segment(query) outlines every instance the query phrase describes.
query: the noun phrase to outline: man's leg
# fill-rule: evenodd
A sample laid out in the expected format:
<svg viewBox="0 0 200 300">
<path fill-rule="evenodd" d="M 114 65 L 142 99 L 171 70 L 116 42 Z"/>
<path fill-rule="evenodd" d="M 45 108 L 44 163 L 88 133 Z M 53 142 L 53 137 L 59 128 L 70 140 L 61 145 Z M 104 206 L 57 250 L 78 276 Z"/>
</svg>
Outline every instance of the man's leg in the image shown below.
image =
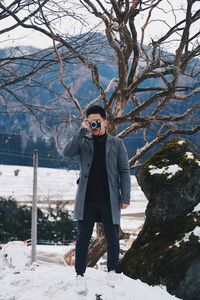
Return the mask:
<svg viewBox="0 0 200 300">
<path fill-rule="evenodd" d="M 112 217 L 110 203 L 102 203 L 101 212 L 103 225 L 104 227 L 104 231 L 107 243 L 107 266 L 108 272 L 112 270 L 116 270 L 119 258 L 119 253 L 120 249 L 119 244 L 119 225 L 115 224 L 112 223 Z"/>
<path fill-rule="evenodd" d="M 114 224 L 110 223 L 104 223 L 104 232 L 106 237 L 107 245 L 107 266 L 108 272 L 112 270 L 116 270 L 119 258 L 119 253 L 120 249 L 119 244 L 119 225 Z"/>
<path fill-rule="evenodd" d="M 85 220 L 81 221 L 78 221 L 78 232 L 76 244 L 75 255 L 75 268 L 77 275 L 79 275 L 83 276 L 84 272 L 85 274 L 87 259 L 88 249 L 90 240 L 93 230 L 94 225 L 94 221 L 89 221 L 91 220 L 86 221 Z"/>
<path fill-rule="evenodd" d="M 92 202 L 88 201 L 85 201 L 84 213 L 84 217 L 82 221 L 78 221 L 78 231 L 76 244 L 75 255 L 75 268 L 77 275 L 81 275 L 82 277 L 84 273 L 85 273 L 87 260 L 88 250 L 90 239 L 91 238 L 95 222 L 97 211 L 96 205 Z"/>
</svg>

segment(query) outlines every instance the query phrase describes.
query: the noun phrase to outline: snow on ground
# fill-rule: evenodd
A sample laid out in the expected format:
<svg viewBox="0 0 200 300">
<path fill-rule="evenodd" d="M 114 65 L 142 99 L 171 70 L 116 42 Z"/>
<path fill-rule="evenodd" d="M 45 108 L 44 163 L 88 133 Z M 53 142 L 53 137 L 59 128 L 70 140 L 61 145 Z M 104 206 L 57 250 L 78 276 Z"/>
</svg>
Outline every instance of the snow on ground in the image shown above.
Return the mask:
<svg viewBox="0 0 200 300">
<path fill-rule="evenodd" d="M 40 253 L 48 253 L 50 255 L 57 255 L 62 256 L 68 251 L 68 247 L 70 249 L 73 247 L 66 245 L 61 245 L 57 246 L 53 245 L 37 245 L 37 251 Z"/>
<path fill-rule="evenodd" d="M 19 242 L 12 242 L 9 247 L 9 244 L 5 245 L 2 250 L 0 250 L 0 300 L 72 300 L 76 299 L 85 300 L 122 300 L 144 300 L 148 299 L 159 300 L 175 300 L 177 298 L 168 294 L 165 288 L 160 286 L 153 287 L 141 282 L 140 280 L 134 280 L 122 274 L 121 274 L 116 282 L 116 287 L 114 288 L 109 287 L 106 280 L 106 272 L 87 267 L 86 276 L 88 291 L 87 295 L 77 295 L 74 290 L 75 276 L 74 268 L 67 266 L 61 266 L 50 264 L 34 264 L 27 266 L 27 250 L 25 250 L 26 246 Z M 20 255 L 20 266 L 15 264 Z M 9 251 L 9 262 L 5 256 Z M 97 295 L 102 295 L 99 297 L 95 296 Z"/>
<path fill-rule="evenodd" d="M 48 201 L 49 200 L 70 200 L 74 199 L 76 183 L 78 172 L 73 170 L 66 171 L 68 170 L 45 168 L 38 168 L 38 200 Z M 24 166 L 0 165 L 0 173 L 3 173 L 0 177 L 0 195 L 3 197 L 7 197 L 12 196 L 18 201 L 27 201 L 27 202 L 32 200 L 33 180 L 33 167 Z M 15 170 L 19 170 L 18 176 L 13 175 Z"/>
<path fill-rule="evenodd" d="M 44 201 L 63 200 L 73 200 L 75 195 L 77 186 L 76 181 L 79 176 L 79 172 L 75 170 L 69 170 L 46 168 L 38 168 L 38 200 Z M 27 202 L 32 200 L 33 180 L 33 168 L 25 166 L 0 165 L 0 195 L 3 197 L 7 197 L 12 196 L 18 201 L 27 201 Z M 135 176 L 131 176 L 131 199 L 134 200 L 147 201 L 137 182 Z M 13 175 L 15 170 L 19 170 L 18 176 Z"/>
<path fill-rule="evenodd" d="M 94 295 L 101 295 L 102 300 L 125 300 L 144 300 L 148 299 L 159 300 L 172 300 L 176 298 L 168 294 L 164 288 L 158 287 L 151 287 L 144 283 L 138 280 L 133 280 L 123 275 L 120 283 L 115 288 L 111 288 L 107 285 L 105 277 L 105 272 L 89 268 L 87 269 L 86 276 L 88 288 L 88 292 L 86 296 L 80 296 L 75 294 L 74 287 L 75 274 L 72 267 L 54 266 L 39 266 L 29 270 L 24 270 L 19 274 L 15 274 L 11 272 L 5 272 L 5 276 L 1 273 L 1 277 L 0 281 L 1 283 L 0 300 L 47 300 L 72 300 L 77 299 L 94 300 L 98 297 Z"/>
</svg>

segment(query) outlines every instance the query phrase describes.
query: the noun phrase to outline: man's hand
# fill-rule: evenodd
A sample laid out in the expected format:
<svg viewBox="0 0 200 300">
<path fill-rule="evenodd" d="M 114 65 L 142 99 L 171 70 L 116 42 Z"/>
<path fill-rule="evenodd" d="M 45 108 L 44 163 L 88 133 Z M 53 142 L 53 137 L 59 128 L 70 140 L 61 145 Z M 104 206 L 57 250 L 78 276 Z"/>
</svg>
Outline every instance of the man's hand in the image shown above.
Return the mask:
<svg viewBox="0 0 200 300">
<path fill-rule="evenodd" d="M 128 206 L 128 204 L 124 203 L 120 203 L 119 205 L 120 209 L 126 209 Z"/>
<path fill-rule="evenodd" d="M 82 126 L 85 128 L 89 131 L 90 131 L 90 127 L 88 121 L 87 117 L 86 119 L 85 117 L 82 123 Z"/>
</svg>

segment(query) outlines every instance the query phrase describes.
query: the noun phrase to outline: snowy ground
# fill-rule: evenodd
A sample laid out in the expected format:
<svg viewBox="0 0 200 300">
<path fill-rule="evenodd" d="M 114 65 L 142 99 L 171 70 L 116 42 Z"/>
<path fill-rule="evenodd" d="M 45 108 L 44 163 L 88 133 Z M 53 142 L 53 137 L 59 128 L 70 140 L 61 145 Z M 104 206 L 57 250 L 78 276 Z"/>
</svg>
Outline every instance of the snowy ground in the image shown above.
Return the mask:
<svg viewBox="0 0 200 300">
<path fill-rule="evenodd" d="M 30 248 L 21 243 L 12 242 L 6 245 L 0 251 L 0 300 L 79 300 L 145 300 L 149 299 L 158 300 L 175 300 L 176 298 L 167 293 L 165 287 L 151 287 L 139 280 L 133 280 L 122 274 L 115 288 L 109 287 L 106 281 L 106 274 L 103 270 L 91 268 L 87 269 L 86 274 L 88 289 L 88 294 L 80 296 L 76 295 L 74 289 L 75 274 L 74 267 L 70 267 L 63 264 L 63 255 L 68 251 L 67 246 L 44 246 L 38 245 L 37 248 L 38 265 L 30 265 Z M 70 200 L 71 204 L 68 205 L 69 210 L 73 211 L 73 201 L 76 189 L 76 181 L 78 177 L 78 173 L 74 171 L 59 170 L 44 168 L 38 168 L 38 199 L 39 205 L 53 203 L 58 200 L 65 201 Z M 0 165 L 0 196 L 7 197 L 12 196 L 19 202 L 30 204 L 32 197 L 32 191 L 33 171 L 31 167 L 12 166 Z M 144 212 L 147 204 L 147 200 L 138 185 L 134 176 L 132 176 L 131 181 L 132 186 L 131 191 L 131 203 L 128 209 L 122 211 L 122 229 L 130 232 L 137 233 L 144 222 Z M 43 255 L 52 259 L 53 263 L 46 259 L 40 260 Z M 19 170 L 18 176 L 14 176 L 14 170 Z"/>
<path fill-rule="evenodd" d="M 158 287 L 151 287 L 138 280 L 133 280 L 123 275 L 120 283 L 114 288 L 109 287 L 106 282 L 105 276 L 105 272 L 89 268 L 88 269 L 86 275 L 88 288 L 88 292 L 86 296 L 76 295 L 74 288 L 74 281 L 75 277 L 73 269 L 70 267 L 56 266 L 41 266 L 33 268 L 33 270 L 23 270 L 20 274 L 16 274 L 9 272 L 4 276 L 0 280 L 2 287 L 0 293 L 0 300 L 51 300 L 71 300 L 78 299 L 93 300 L 98 299 L 96 295 L 102 295 L 99 299 L 106 300 L 131 300 L 144 300 L 148 299 L 159 300 L 172 300 L 176 298 L 168 294 L 164 288 Z"/>
<path fill-rule="evenodd" d="M 73 203 L 77 186 L 76 181 L 78 177 L 78 171 L 69 171 L 60 169 L 42 168 L 38 168 L 38 205 L 41 207 L 48 206 L 49 204 L 53 205 L 57 201 L 69 201 L 67 207 L 69 211 L 73 211 L 74 204 Z M 33 180 L 33 167 L 20 166 L 0 165 L 0 196 L 5 197 L 11 196 L 21 203 L 30 204 L 32 200 Z M 147 201 L 137 182 L 135 176 L 131 176 L 131 203 L 127 210 L 122 210 L 121 226 L 123 230 L 138 234 L 137 233 L 144 222 L 144 213 L 147 203 Z M 13 175 L 15 170 L 19 170 L 18 176 Z"/>
<path fill-rule="evenodd" d="M 165 288 L 157 286 L 153 287 L 141 282 L 140 280 L 133 280 L 122 274 L 120 276 L 116 283 L 116 287 L 114 288 L 109 287 L 106 280 L 106 273 L 102 271 L 92 268 L 88 268 L 85 275 L 86 277 L 88 287 L 88 291 L 87 295 L 76 295 L 74 288 L 75 275 L 73 267 L 50 264 L 39 264 L 29 265 L 28 260 L 29 254 L 27 249 L 30 249 L 22 243 L 11 242 L 11 245 L 7 244 L 0 252 L 0 300 L 79 300 L 122 300 L 145 300 L 149 299 L 158 300 L 175 300 L 176 298 L 167 293 Z"/>
<path fill-rule="evenodd" d="M 78 178 L 78 171 L 73 170 L 69 170 L 46 168 L 38 168 L 38 200 L 40 201 L 69 200 L 73 200 L 77 188 L 76 181 Z M 3 197 L 13 196 L 17 201 L 26 201 L 28 202 L 32 200 L 33 180 L 33 168 L 24 166 L 0 165 L 0 195 Z M 131 196 L 132 200 L 145 201 L 145 197 L 137 183 L 135 176 L 131 176 Z M 15 170 L 19 170 L 18 176 L 13 175 Z"/>
<path fill-rule="evenodd" d="M 77 171 L 70 171 L 58 169 L 44 168 L 38 168 L 38 201 L 65 200 L 70 200 L 74 199 L 76 184 L 78 173 Z M 33 168 L 24 166 L 0 165 L 0 174 L 3 173 L 0 177 L 0 195 L 4 197 L 13 196 L 17 201 L 28 202 L 32 200 L 33 180 Z M 18 176 L 13 175 L 15 170 L 19 170 Z"/>
</svg>

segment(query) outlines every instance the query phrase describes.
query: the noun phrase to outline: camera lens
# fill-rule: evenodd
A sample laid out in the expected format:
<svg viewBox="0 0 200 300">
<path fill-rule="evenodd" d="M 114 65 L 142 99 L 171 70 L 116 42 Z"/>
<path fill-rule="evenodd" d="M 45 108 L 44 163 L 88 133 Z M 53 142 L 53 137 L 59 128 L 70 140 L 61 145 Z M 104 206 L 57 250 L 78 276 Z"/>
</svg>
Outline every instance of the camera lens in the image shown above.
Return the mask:
<svg viewBox="0 0 200 300">
<path fill-rule="evenodd" d="M 92 128 L 96 128 L 97 126 L 97 125 L 96 121 L 92 121 L 94 122 L 91 122 L 91 126 Z"/>
<path fill-rule="evenodd" d="M 93 129 L 100 128 L 100 126 L 101 122 L 97 120 L 98 121 L 93 121 L 89 122 L 90 127 Z"/>
</svg>

